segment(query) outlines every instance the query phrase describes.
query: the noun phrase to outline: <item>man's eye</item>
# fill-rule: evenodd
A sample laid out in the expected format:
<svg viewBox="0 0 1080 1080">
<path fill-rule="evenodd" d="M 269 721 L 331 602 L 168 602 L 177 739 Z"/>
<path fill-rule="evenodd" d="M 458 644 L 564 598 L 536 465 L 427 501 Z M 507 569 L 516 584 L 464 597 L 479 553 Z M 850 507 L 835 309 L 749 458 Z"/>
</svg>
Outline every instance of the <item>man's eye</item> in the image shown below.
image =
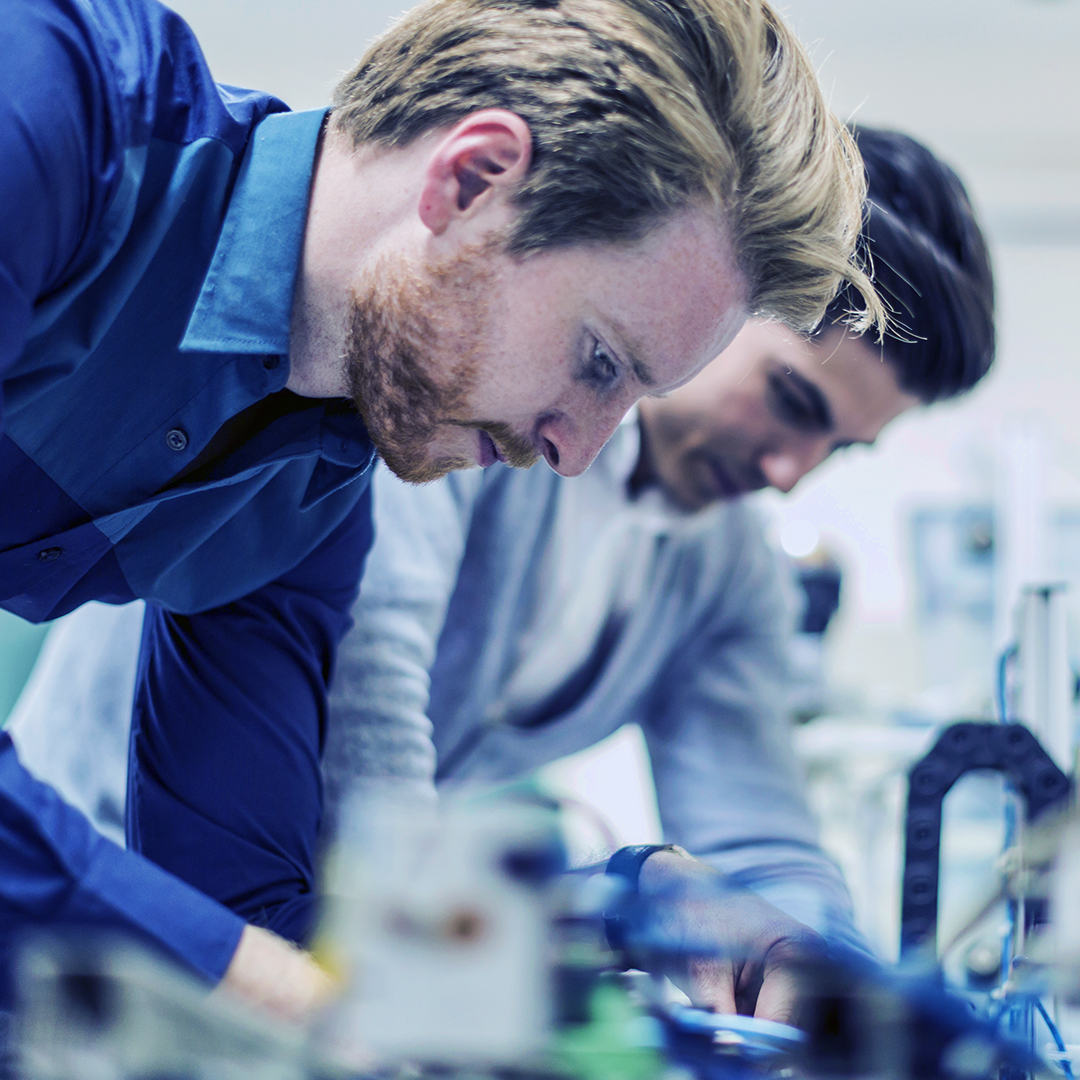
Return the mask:
<svg viewBox="0 0 1080 1080">
<path fill-rule="evenodd" d="M 774 413 L 780 420 L 797 428 L 802 429 L 815 426 L 817 418 L 813 409 L 801 396 L 792 389 L 782 377 L 773 375 L 769 380 L 771 402 Z"/>
<path fill-rule="evenodd" d="M 594 342 L 589 359 L 587 370 L 587 379 L 593 385 L 602 389 L 609 387 L 614 384 L 618 377 L 619 371 L 616 361 L 600 342 Z"/>
</svg>

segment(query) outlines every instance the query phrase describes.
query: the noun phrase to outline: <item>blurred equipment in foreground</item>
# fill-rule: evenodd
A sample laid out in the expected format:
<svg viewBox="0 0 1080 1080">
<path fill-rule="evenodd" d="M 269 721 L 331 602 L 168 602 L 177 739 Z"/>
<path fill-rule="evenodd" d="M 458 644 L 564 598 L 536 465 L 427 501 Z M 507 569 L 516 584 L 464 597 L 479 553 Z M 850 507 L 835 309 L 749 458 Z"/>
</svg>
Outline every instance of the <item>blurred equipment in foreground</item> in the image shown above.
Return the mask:
<svg viewBox="0 0 1080 1080">
<path fill-rule="evenodd" d="M 628 954 L 647 959 L 653 972 L 716 956 L 715 944 L 673 935 L 669 905 L 707 901 L 706 891 L 732 889 L 724 877 L 643 899 L 619 877 L 587 872 L 564 873 L 557 808 L 537 794 L 456 800 L 443 810 L 384 792 L 362 798 L 327 871 L 327 909 L 317 953 L 341 981 L 341 995 L 302 1031 L 268 1024 L 125 943 L 93 939 L 45 940 L 28 946 L 21 969 L 20 1062 L 26 1080 L 230 1080 L 289 1080 L 458 1078 L 512 1080 L 740 1080 L 770 1077 L 998 1080 L 1053 1072 L 1030 1042 L 1000 1024 L 1001 1009 L 1014 1007 L 1013 990 L 999 999 L 998 1014 L 974 1006 L 971 994 L 945 986 L 938 969 L 893 970 L 847 948 L 825 946 L 796 967 L 802 1003 L 798 1028 L 748 1016 L 721 1015 L 686 1005 L 663 977 L 625 972 L 605 939 L 605 923 L 619 922 Z M 1063 928 L 1074 959 L 1045 969 L 1058 985 L 1080 987 L 1080 917 L 1070 916 Z M 1038 834 L 1048 858 L 1065 834 L 1046 829 Z M 1080 878 L 1079 844 L 1062 864 Z"/>
</svg>

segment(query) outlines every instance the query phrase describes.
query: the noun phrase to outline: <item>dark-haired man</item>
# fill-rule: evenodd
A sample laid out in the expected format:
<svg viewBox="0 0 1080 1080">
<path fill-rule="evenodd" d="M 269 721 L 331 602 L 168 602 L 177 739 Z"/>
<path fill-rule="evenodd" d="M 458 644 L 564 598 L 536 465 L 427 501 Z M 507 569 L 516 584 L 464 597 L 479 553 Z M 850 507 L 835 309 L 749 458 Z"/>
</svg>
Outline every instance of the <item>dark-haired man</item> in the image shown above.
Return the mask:
<svg viewBox="0 0 1080 1080">
<path fill-rule="evenodd" d="M 375 486 L 376 520 L 393 524 L 394 542 L 376 545 L 331 693 L 331 722 L 324 765 L 331 816 L 358 777 L 388 773 L 439 783 L 499 783 L 599 741 L 626 723 L 640 724 L 648 746 L 665 838 L 734 876 L 827 937 L 851 935 L 847 894 L 834 864 L 822 854 L 791 763 L 784 703 L 788 608 L 780 575 L 752 508 L 736 497 L 768 485 L 786 492 L 834 451 L 853 444 L 872 444 L 886 425 L 906 410 L 965 392 L 986 374 L 994 357 L 994 284 L 987 247 L 957 175 L 920 143 L 899 133 L 864 129 L 857 133 L 869 180 L 864 242 L 875 269 L 875 284 L 894 312 L 895 327 L 882 344 L 850 332 L 841 321 L 853 299 L 841 294 L 810 341 L 776 323 L 751 319 L 730 347 L 693 380 L 667 396 L 641 401 L 638 420 L 623 424 L 587 473 L 571 480 L 492 469 L 414 491 L 380 475 Z M 702 985 L 701 999 L 724 1008 L 730 1000 Z"/>
<path fill-rule="evenodd" d="M 832 936 L 852 933 L 846 892 L 834 865 L 821 853 L 789 759 L 782 705 L 787 611 L 777 571 L 752 510 L 732 497 L 769 484 L 786 491 L 835 448 L 869 442 L 900 412 L 968 389 L 986 372 L 993 355 L 993 298 L 989 260 L 966 196 L 956 176 L 915 140 L 867 129 L 859 137 L 870 180 L 870 211 L 863 236 L 899 325 L 883 346 L 849 332 L 840 320 L 852 300 L 842 295 L 811 342 L 776 323 L 754 321 L 696 379 L 665 397 L 642 402 L 640 417 L 621 426 L 588 473 L 573 479 L 493 467 L 416 489 L 383 472 L 374 488 L 380 534 L 338 663 L 324 765 L 330 823 L 351 784 L 363 776 L 403 776 L 420 782 L 499 782 L 595 742 L 631 721 L 646 732 L 666 837 L 751 886 L 799 919 Z M 14 726 L 30 760 L 89 810 L 117 803 L 116 780 L 79 781 L 84 759 L 56 754 L 57 729 L 82 730 L 81 744 L 117 747 L 110 760 L 122 762 L 141 613 L 100 610 L 77 613 L 50 648 Z M 260 818 L 269 850 L 296 827 L 291 805 L 269 802 Z M 135 808 L 162 841 L 182 851 L 187 819 Z M 229 848 L 238 872 L 257 885 L 265 853 L 244 838 Z M 734 1009 L 730 983 L 695 990 L 711 1006 Z M 677 869 L 679 856 L 659 852 L 647 861 L 644 879 L 667 860 Z M 194 848 L 184 854 L 192 874 L 211 872 Z M 787 1016 L 775 995 L 757 1006 L 767 1015 Z M 299 892 L 314 886 L 310 863 L 292 886 Z M 247 761 L 224 763 L 240 783 Z M 288 747 L 278 751 L 277 773 L 285 776 Z M 319 788 L 311 786 L 306 798 L 317 809 Z"/>
<path fill-rule="evenodd" d="M 872 443 L 883 426 L 905 409 L 955 396 L 970 389 L 988 371 L 994 352 L 993 285 L 988 252 L 960 180 L 923 145 L 900 133 L 863 129 L 858 140 L 869 177 L 868 222 L 864 229 L 864 248 L 875 269 L 875 280 L 894 314 L 895 326 L 883 344 L 844 332 L 842 322 L 850 299 L 844 293 L 834 301 L 816 334 L 808 341 L 778 325 L 752 320 L 729 349 L 688 385 L 663 398 L 641 402 L 645 444 L 638 477 L 653 475 L 682 507 L 693 510 L 715 501 L 769 486 L 786 492 L 834 451 L 854 443 Z"/>
</svg>

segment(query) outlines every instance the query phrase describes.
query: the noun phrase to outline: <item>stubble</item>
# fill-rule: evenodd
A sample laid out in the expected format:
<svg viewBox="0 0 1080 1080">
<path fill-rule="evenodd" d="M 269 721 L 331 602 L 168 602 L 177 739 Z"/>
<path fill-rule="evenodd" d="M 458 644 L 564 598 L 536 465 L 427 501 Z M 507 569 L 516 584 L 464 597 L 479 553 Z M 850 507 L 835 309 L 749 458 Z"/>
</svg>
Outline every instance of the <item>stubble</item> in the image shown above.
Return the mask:
<svg viewBox="0 0 1080 1080">
<path fill-rule="evenodd" d="M 349 393 L 385 463 L 400 479 L 422 485 L 476 463 L 469 459 L 431 456 L 430 447 L 440 427 L 462 412 L 478 376 L 476 355 L 486 324 L 486 288 L 492 276 L 482 252 L 472 249 L 460 253 L 453 261 L 421 274 L 386 260 L 375 265 L 354 291 L 348 321 L 344 367 Z"/>
</svg>

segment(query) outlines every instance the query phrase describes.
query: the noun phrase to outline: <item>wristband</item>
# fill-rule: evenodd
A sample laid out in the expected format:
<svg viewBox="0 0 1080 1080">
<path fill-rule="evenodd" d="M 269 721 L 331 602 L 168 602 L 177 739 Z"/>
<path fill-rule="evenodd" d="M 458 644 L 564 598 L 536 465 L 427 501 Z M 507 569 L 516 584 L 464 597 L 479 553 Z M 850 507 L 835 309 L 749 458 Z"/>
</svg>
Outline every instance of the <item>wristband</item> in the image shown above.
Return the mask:
<svg viewBox="0 0 1080 1080">
<path fill-rule="evenodd" d="M 628 886 L 627 893 L 637 893 L 642 864 L 656 852 L 678 850 L 674 844 L 647 844 L 623 847 L 614 853 L 607 862 L 604 875 L 623 878 Z M 626 943 L 629 921 L 625 911 L 604 912 L 604 925 L 608 943 L 612 950 L 621 955 L 626 966 L 631 966 L 628 961 Z M 617 907 L 625 909 L 625 904 L 621 899 Z"/>
</svg>

